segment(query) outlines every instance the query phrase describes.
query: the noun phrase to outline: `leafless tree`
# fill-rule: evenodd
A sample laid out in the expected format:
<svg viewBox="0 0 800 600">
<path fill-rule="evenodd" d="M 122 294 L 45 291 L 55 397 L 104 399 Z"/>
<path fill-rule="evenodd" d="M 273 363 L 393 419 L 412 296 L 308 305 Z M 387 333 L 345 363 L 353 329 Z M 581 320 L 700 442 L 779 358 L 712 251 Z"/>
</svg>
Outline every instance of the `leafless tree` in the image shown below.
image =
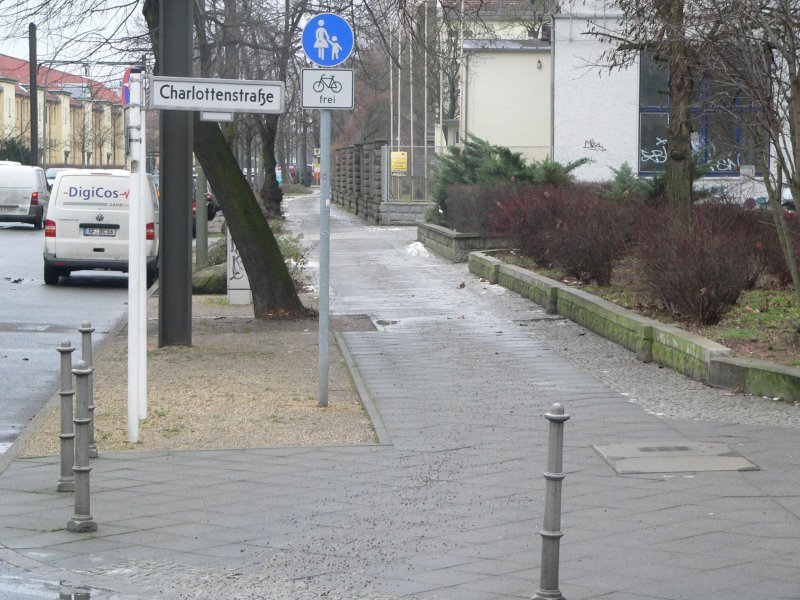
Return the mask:
<svg viewBox="0 0 800 600">
<path fill-rule="evenodd" d="M 261 208 L 254 197 L 252 189 L 243 174 L 229 143 L 217 123 L 201 121 L 195 112 L 193 130 L 193 150 L 220 202 L 231 235 L 238 248 L 251 285 L 255 317 L 260 318 L 282 315 L 297 315 L 304 311 L 273 233 Z M 237 7 L 233 0 L 226 0 L 217 12 L 195 11 L 196 30 L 199 43 L 201 72 L 208 74 L 215 63 L 222 65 L 223 72 L 230 72 L 239 61 L 241 47 L 234 34 L 240 29 Z M 145 0 L 144 12 L 151 34 L 157 30 L 159 19 L 159 4 L 157 0 Z M 214 21 L 221 28 L 220 35 L 213 38 L 206 35 L 209 16 L 215 17 L 222 14 L 225 21 Z M 218 44 L 219 52 L 210 52 L 213 43 Z M 151 35 L 157 51 L 157 36 Z"/>
<path fill-rule="evenodd" d="M 668 73 L 669 111 L 665 191 L 672 213 L 683 222 L 691 220 L 692 189 L 694 165 L 691 142 L 692 127 L 690 110 L 694 86 L 700 75 L 702 60 L 713 40 L 718 24 L 708 19 L 697 0 L 610 0 L 609 5 L 619 11 L 618 27 L 612 28 L 596 23 L 590 29 L 590 34 L 611 42 L 613 46 L 604 53 L 603 59 L 610 69 L 626 68 L 635 62 L 644 51 L 663 57 Z"/>
<path fill-rule="evenodd" d="M 709 19 L 720 24 L 714 46 L 710 47 L 707 59 L 719 84 L 718 109 L 731 110 L 747 129 L 754 148 L 753 154 L 766 187 L 772 214 L 797 297 L 800 303 L 800 281 L 794 247 L 781 206 L 781 200 L 784 187 L 790 188 L 795 199 L 800 198 L 800 44 L 800 5 L 794 0 L 706 0 L 704 9 Z"/>
</svg>

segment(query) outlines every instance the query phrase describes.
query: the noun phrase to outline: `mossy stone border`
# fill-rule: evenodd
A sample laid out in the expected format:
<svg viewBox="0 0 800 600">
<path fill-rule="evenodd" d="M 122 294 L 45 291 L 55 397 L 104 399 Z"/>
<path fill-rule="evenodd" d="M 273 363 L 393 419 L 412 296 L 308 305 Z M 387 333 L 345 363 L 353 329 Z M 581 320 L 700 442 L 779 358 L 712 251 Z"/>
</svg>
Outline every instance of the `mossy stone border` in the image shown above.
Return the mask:
<svg viewBox="0 0 800 600">
<path fill-rule="evenodd" d="M 694 379 L 713 386 L 742 391 L 760 396 L 776 397 L 788 401 L 800 401 L 800 368 L 782 366 L 764 361 L 732 358 L 730 349 L 709 339 L 695 335 L 676 326 L 664 324 L 640 315 L 583 291 L 517 266 L 510 265 L 486 252 L 474 251 L 468 254 L 469 271 L 493 283 L 501 285 L 543 306 L 548 313 L 559 314 L 636 353 L 637 358 L 645 362 L 654 362 L 676 370 Z"/>
</svg>

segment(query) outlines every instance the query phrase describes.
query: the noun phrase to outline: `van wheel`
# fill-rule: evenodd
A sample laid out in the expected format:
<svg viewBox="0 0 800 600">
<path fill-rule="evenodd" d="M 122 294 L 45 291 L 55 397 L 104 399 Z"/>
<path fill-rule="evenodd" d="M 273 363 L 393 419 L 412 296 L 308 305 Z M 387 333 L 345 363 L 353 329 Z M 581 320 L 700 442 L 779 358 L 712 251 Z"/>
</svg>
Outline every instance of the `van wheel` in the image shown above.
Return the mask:
<svg viewBox="0 0 800 600">
<path fill-rule="evenodd" d="M 153 286 L 153 285 L 158 278 L 158 269 L 148 269 L 146 275 L 146 285 L 148 289 Z"/>
<path fill-rule="evenodd" d="M 56 268 L 44 266 L 44 280 L 46 285 L 57 285 L 59 281 L 60 273 Z"/>
<path fill-rule="evenodd" d="M 43 228 L 44 214 L 43 208 L 38 211 L 38 212 L 33 224 L 34 230 L 40 230 Z"/>
</svg>

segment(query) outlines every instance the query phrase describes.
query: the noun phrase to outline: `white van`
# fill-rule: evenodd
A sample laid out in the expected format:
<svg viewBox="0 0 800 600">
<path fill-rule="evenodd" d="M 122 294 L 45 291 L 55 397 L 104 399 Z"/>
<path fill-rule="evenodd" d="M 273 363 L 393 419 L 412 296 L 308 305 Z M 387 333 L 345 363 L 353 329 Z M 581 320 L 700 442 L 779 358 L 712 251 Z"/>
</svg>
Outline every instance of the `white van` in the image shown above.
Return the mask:
<svg viewBox="0 0 800 600">
<path fill-rule="evenodd" d="M 128 256 L 130 171 L 124 170 L 86 170 L 70 169 L 58 173 L 52 188 L 52 200 L 45 224 L 44 261 L 44 280 L 47 285 L 56 285 L 61 276 L 69 276 L 72 271 L 97 269 L 128 272 Z M 146 228 L 147 286 L 152 285 L 158 275 L 159 233 L 159 214 L 158 199 L 152 179 L 149 175 L 146 190 Z"/>
<path fill-rule="evenodd" d="M 3 161 L 0 165 L 0 222 L 22 222 L 32 224 L 36 230 L 41 230 L 47 213 L 50 193 L 43 168 L 24 165 L 18 163 Z"/>
</svg>

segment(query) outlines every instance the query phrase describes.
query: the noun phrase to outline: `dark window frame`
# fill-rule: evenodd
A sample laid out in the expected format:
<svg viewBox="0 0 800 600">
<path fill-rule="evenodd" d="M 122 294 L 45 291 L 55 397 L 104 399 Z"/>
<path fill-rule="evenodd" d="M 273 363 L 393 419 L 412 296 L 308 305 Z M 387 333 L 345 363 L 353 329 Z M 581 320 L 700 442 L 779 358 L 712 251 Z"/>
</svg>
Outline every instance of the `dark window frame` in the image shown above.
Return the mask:
<svg viewBox="0 0 800 600">
<path fill-rule="evenodd" d="M 761 176 L 756 159 L 742 162 L 742 158 L 755 152 L 753 148 L 749 148 L 746 141 L 750 134 L 740 118 L 755 110 L 744 103 L 738 94 L 734 97 L 733 108 L 721 109 L 711 106 L 709 90 L 711 79 L 705 72 L 696 83 L 697 87 L 690 110 L 693 122 L 693 155 L 700 157 L 700 163 L 711 167 L 704 177 L 740 177 L 740 166 L 753 164 L 756 168 L 756 175 Z M 669 118 L 668 72 L 666 68 L 658 69 L 663 73 L 660 77 L 654 72 L 658 59 L 652 60 L 644 50 L 640 55 L 639 68 L 639 109 L 637 170 L 640 176 L 651 177 L 664 172 L 666 161 L 666 145 L 667 133 L 666 126 L 662 129 L 663 137 L 659 136 L 655 128 L 648 129 L 648 134 L 654 137 L 651 148 L 643 148 L 644 119 L 651 121 L 654 114 L 664 116 L 665 126 Z M 714 149 L 714 138 L 724 140 L 730 149 L 726 156 L 708 156 Z M 664 103 L 654 104 L 651 100 L 659 98 L 659 93 L 644 87 L 654 82 L 663 86 Z M 715 133 L 712 122 L 729 118 L 735 120 L 733 126 L 720 129 Z M 643 168 L 646 163 L 661 166 L 653 169 Z M 650 99 L 652 103 L 645 103 L 645 99 Z"/>
</svg>

